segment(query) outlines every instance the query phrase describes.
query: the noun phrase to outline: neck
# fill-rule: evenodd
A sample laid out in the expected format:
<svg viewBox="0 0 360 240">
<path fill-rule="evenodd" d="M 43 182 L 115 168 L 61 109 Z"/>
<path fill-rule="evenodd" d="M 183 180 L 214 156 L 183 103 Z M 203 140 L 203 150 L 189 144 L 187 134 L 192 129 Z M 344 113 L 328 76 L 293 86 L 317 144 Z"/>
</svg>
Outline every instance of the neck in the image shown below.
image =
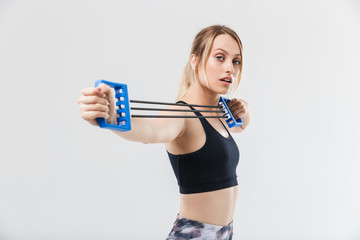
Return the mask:
<svg viewBox="0 0 360 240">
<path fill-rule="evenodd" d="M 181 99 L 190 104 L 206 105 L 217 106 L 218 104 L 219 99 L 221 95 L 210 91 L 206 88 L 197 83 L 193 83 L 190 87 L 186 93 Z"/>
</svg>

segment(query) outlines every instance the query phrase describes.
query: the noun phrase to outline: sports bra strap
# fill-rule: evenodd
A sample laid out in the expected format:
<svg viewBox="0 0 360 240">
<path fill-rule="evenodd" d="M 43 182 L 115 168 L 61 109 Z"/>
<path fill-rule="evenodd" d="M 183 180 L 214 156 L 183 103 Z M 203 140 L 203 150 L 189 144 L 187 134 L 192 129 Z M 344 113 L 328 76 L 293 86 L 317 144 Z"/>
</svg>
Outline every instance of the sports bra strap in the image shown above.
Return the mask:
<svg viewBox="0 0 360 240">
<path fill-rule="evenodd" d="M 202 124 L 204 127 L 205 129 L 206 127 L 205 128 L 204 123 L 205 125 L 209 125 L 211 126 L 209 122 L 206 120 L 201 118 L 200 120 Z M 185 102 L 180 100 L 180 101 L 175 102 L 178 103 L 183 103 L 188 105 L 192 110 L 196 110 L 195 108 Z M 229 136 L 231 135 L 227 128 L 223 123 L 220 118 L 219 120 L 229 135 Z M 204 116 L 199 112 L 193 112 L 198 116 Z"/>
<path fill-rule="evenodd" d="M 187 103 L 183 101 L 178 101 L 175 103 L 182 103 L 187 104 L 187 106 L 191 108 L 193 110 L 198 110 L 196 109 Z M 198 116 L 204 116 L 199 112 L 193 112 Z"/>
<path fill-rule="evenodd" d="M 230 138 L 230 133 L 227 128 L 223 123 L 220 118 L 219 120 L 229 135 Z"/>
</svg>

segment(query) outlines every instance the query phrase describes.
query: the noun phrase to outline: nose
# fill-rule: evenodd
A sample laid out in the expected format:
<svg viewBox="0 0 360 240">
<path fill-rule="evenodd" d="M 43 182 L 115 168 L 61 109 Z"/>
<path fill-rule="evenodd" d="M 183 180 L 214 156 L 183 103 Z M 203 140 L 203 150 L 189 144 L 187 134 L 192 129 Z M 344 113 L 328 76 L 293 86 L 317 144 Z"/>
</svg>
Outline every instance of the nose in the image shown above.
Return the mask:
<svg viewBox="0 0 360 240">
<path fill-rule="evenodd" d="M 234 66 L 232 61 L 227 61 L 227 63 L 225 65 L 225 69 L 226 73 L 233 74 L 234 74 Z"/>
</svg>

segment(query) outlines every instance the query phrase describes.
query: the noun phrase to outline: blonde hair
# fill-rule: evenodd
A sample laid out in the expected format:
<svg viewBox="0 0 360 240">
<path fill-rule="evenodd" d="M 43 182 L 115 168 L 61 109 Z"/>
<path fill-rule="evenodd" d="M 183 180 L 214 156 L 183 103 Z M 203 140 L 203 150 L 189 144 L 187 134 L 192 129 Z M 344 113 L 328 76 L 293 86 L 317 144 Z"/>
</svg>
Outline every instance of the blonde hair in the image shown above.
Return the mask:
<svg viewBox="0 0 360 240">
<path fill-rule="evenodd" d="M 238 43 L 240 50 L 240 72 L 235 84 L 231 87 L 230 94 L 231 95 L 235 92 L 239 85 L 241 77 L 243 62 L 242 49 L 242 45 L 241 41 L 236 32 L 229 28 L 223 25 L 213 25 L 208 27 L 201 30 L 196 36 L 192 44 L 190 56 L 193 54 L 195 55 L 197 59 L 196 63 L 195 70 L 193 70 L 191 65 L 190 58 L 185 67 L 183 73 L 177 97 L 177 100 L 181 99 L 185 95 L 187 91 L 194 82 L 197 81 L 197 75 L 199 68 L 200 62 L 204 73 L 205 73 L 205 79 L 207 86 L 208 84 L 206 77 L 205 65 L 209 57 L 213 44 L 215 38 L 219 35 L 223 34 L 227 34 L 233 38 Z"/>
</svg>

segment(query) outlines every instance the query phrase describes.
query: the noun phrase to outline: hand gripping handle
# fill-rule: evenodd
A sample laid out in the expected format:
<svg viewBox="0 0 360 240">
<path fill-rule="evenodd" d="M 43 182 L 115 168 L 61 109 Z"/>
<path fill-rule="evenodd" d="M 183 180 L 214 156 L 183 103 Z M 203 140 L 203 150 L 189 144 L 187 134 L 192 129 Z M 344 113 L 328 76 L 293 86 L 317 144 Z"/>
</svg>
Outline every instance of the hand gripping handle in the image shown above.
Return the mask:
<svg viewBox="0 0 360 240">
<path fill-rule="evenodd" d="M 219 103 L 218 103 L 221 107 L 224 113 L 225 120 L 229 128 L 235 127 L 239 127 L 243 125 L 242 119 L 240 118 L 235 120 L 235 119 L 231 113 L 226 103 L 230 101 L 230 99 L 222 97 L 220 97 Z"/>
<path fill-rule="evenodd" d="M 107 123 L 105 119 L 103 118 L 97 118 L 98 125 L 102 128 L 105 128 L 118 131 L 122 131 L 122 132 L 131 130 L 130 110 L 129 106 L 129 102 L 127 86 L 126 84 L 117 83 L 111 82 L 104 80 L 99 80 L 95 82 L 95 86 L 96 88 L 99 84 L 104 83 L 113 88 L 114 88 L 115 92 L 116 105 L 117 109 L 117 125 Z"/>
</svg>

